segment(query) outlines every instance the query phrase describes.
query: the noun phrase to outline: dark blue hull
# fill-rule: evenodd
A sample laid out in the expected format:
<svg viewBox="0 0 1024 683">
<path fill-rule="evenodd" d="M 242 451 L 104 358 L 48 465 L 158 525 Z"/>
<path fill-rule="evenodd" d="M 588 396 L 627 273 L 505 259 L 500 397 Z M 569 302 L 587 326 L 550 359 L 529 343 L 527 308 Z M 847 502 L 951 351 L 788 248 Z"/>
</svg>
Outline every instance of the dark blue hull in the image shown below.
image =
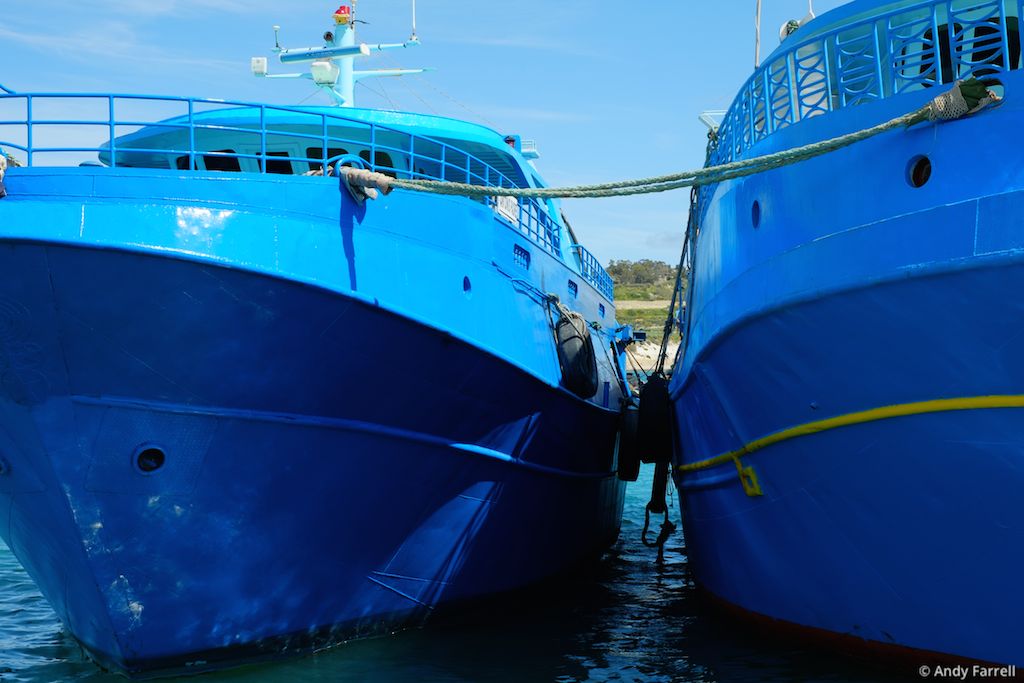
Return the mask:
<svg viewBox="0 0 1024 683">
<path fill-rule="evenodd" d="M 1024 170 L 1017 147 L 1007 145 L 1024 122 L 1024 108 L 1015 94 L 1024 84 L 1018 51 L 998 69 L 1006 101 L 960 120 L 901 128 L 820 157 L 703 189 L 687 314 L 688 346 L 676 366 L 672 387 L 677 464 L 701 469 L 676 473 L 694 577 L 709 592 L 740 610 L 840 642 L 911 657 L 915 667 L 948 659 L 1024 666 L 1024 642 L 1018 624 L 1024 601 L 1017 574 L 1024 558 L 1021 491 L 1024 486 L 1024 325 Z M 962 30 L 964 15 L 997 31 L 1018 32 L 1021 4 L 891 3 L 862 1 L 815 20 L 825 33 L 802 29 L 804 37 L 785 42 L 765 64 L 783 67 L 818 51 L 824 67 L 799 85 L 800 118 L 757 124 L 740 97 L 728 117 L 713 162 L 733 161 L 835 138 L 915 111 L 939 92 L 941 83 L 906 85 L 910 55 L 937 22 L 949 29 L 953 53 L 964 59 L 956 78 L 970 77 L 968 54 L 984 55 L 980 30 Z M 877 55 L 840 66 L 825 59 L 855 36 L 879 36 Z M 751 109 L 783 113 L 789 98 L 764 99 L 763 91 L 750 91 Z M 858 87 L 878 95 L 857 99 L 848 88 L 858 67 L 868 74 Z M 825 84 L 824 110 L 810 111 L 814 83 Z M 910 15 L 926 21 L 908 29 Z"/>
<path fill-rule="evenodd" d="M 700 374 L 714 382 L 697 381 L 678 399 L 677 414 L 689 453 L 699 453 L 691 435 L 699 435 L 725 453 L 734 433 L 745 442 L 833 416 L 858 416 L 881 406 L 917 406 L 917 414 L 871 419 L 786 438 L 740 459 L 755 471 L 763 496 L 747 497 L 731 462 L 707 471 L 680 476 L 687 544 L 695 576 L 709 593 L 746 611 L 807 628 L 840 644 L 905 654 L 927 663 L 957 658 L 1003 664 L 1024 664 L 1019 630 L 1013 626 L 1024 607 L 1024 595 L 1012 588 L 1024 557 L 1019 493 L 1024 485 L 1024 423 L 1020 411 L 1024 361 L 1011 340 L 1019 336 L 1024 300 L 998 295 L 1024 287 L 1024 265 L 1016 257 L 848 291 L 784 307 L 740 326 L 702 360 Z M 827 356 L 843 360 L 815 372 L 791 371 L 796 361 L 815 363 Z M 956 321 L 936 327 L 928 322 L 945 319 L 956 310 Z M 999 407 L 969 407 L 978 396 Z M 912 348 L 893 344 L 897 340 L 915 340 Z"/>
<path fill-rule="evenodd" d="M 624 487 L 613 475 L 617 414 L 584 401 L 463 340 L 355 297 L 279 278 L 173 256 L 10 240 L 0 244 L 0 440 L 0 532 L 73 634 L 100 660 L 131 673 L 180 667 L 203 668 L 213 663 L 386 632 L 417 623 L 436 606 L 520 587 L 565 570 L 606 548 L 618 534 Z M 139 468 L 138 455 L 149 448 L 165 454 L 163 465 L 150 473 Z"/>
</svg>

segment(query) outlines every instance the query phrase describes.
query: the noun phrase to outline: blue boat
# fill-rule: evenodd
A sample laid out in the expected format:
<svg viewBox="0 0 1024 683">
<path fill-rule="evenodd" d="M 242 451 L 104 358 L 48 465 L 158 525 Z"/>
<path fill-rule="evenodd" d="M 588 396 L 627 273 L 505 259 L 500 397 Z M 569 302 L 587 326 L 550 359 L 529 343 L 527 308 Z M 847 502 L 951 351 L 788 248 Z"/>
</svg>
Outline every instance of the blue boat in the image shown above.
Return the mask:
<svg viewBox="0 0 1024 683">
<path fill-rule="evenodd" d="M 309 76 L 342 106 L 289 107 L 172 97 L 11 92 L 0 95 L 5 197 L 0 204 L 0 533 L 70 632 L 99 663 L 132 675 L 192 671 L 312 649 L 420 624 L 434 609 L 527 586 L 597 558 L 618 536 L 625 485 L 616 475 L 621 414 L 629 396 L 622 353 L 632 331 L 616 324 L 611 280 L 594 256 L 578 243 L 557 201 L 452 198 L 399 190 L 374 199 L 338 181 L 344 167 L 359 167 L 400 178 L 453 180 L 489 187 L 543 187 L 529 145 L 479 125 L 440 117 L 353 108 L 351 84 L 376 73 L 354 71 L 351 61 L 381 46 L 356 45 L 351 4 L 341 6 L 321 48 L 277 51 L 284 62 L 311 62 Z M 255 59 L 254 73 L 267 77 L 267 60 Z"/>
<path fill-rule="evenodd" d="M 764 623 L 835 641 L 847 648 L 909 655 L 922 666 L 949 659 L 1024 665 L 1024 646 L 1018 624 L 1024 601 L 1017 574 L 1024 561 L 1021 491 L 1024 485 L 1024 360 L 1018 348 L 1024 317 L 1024 173 L 1017 146 L 1024 119 L 1020 0 L 856 0 L 818 17 L 784 26 L 782 43 L 749 78 L 713 133 L 708 165 L 744 160 L 840 136 L 913 112 L 960 79 L 978 78 L 1004 100 L 963 119 L 899 129 L 801 163 L 700 188 L 691 226 L 692 280 L 684 323 L 689 343 L 677 361 L 670 389 L 676 437 L 675 472 L 694 577 L 712 597 Z M 718 464 L 689 472 L 678 468 L 720 456 Z"/>
</svg>

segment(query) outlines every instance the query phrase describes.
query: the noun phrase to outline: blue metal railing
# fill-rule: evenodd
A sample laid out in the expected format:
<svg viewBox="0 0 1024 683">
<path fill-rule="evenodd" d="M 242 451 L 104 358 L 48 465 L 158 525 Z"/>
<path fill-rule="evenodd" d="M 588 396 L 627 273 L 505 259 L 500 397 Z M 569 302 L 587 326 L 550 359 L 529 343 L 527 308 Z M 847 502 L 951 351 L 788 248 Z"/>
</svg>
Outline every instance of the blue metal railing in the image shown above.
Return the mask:
<svg viewBox="0 0 1024 683">
<path fill-rule="evenodd" d="M 493 166 L 454 145 L 426 136 L 347 116 L 340 110 L 336 112 L 251 103 L 164 96 L 112 95 L 52 93 L 18 94 L 0 86 L 0 143 L 0 149 L 22 152 L 26 166 L 102 165 L 187 170 L 198 168 L 198 161 L 236 160 L 238 170 L 267 174 L 271 164 L 302 164 L 313 173 L 325 163 L 359 163 L 366 168 L 398 177 L 455 181 L 490 187 L 523 187 Z M 487 203 L 528 238 L 561 259 L 561 232 L 544 203 L 534 199 L 518 199 L 518 211 L 497 211 L 497 201 L 490 197 Z M 282 156 L 271 149 L 300 144 L 305 153 Z M 148 118 L 138 112 L 150 108 L 162 109 L 158 116 Z M 88 109 L 89 117 L 73 115 Z M 240 137 L 246 141 L 245 145 L 235 144 Z M 225 150 L 225 145 L 242 149 Z M 227 144 L 225 135 L 234 136 Z M 349 153 L 355 147 L 360 154 Z"/>
<path fill-rule="evenodd" d="M 718 130 L 716 147 L 708 160 L 709 166 L 733 162 L 754 145 L 773 133 L 802 120 L 852 106 L 971 77 L 991 77 L 1003 71 L 1021 68 L 1021 45 L 1024 34 L 1020 18 L 1024 13 L 1024 0 L 924 0 L 891 9 L 801 41 L 799 32 L 787 41 L 785 50 L 761 66 L 741 89 Z M 803 31 L 813 32 L 814 23 Z"/>
<path fill-rule="evenodd" d="M 581 275 L 610 300 L 614 300 L 614 287 L 612 279 L 596 258 L 584 247 L 578 244 L 573 244 L 571 248 L 575 251 L 579 261 Z"/>
</svg>

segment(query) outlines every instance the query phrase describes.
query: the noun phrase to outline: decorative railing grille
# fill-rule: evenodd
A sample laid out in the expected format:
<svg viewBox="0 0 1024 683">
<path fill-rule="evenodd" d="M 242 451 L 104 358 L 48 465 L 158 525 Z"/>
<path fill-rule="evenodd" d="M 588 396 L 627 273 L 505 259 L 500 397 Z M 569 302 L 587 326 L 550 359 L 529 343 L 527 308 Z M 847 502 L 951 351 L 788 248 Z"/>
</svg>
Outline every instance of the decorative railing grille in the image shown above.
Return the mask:
<svg viewBox="0 0 1024 683">
<path fill-rule="evenodd" d="M 927 0 L 909 3 L 801 40 L 799 31 L 784 44 L 783 51 L 760 67 L 742 87 L 717 132 L 717 142 L 708 162 L 711 166 L 740 159 L 749 149 L 773 133 L 802 120 L 911 91 L 920 90 L 970 77 L 991 78 L 1004 71 L 1021 68 L 1023 0 Z M 813 31 L 813 23 L 803 31 Z"/>
</svg>

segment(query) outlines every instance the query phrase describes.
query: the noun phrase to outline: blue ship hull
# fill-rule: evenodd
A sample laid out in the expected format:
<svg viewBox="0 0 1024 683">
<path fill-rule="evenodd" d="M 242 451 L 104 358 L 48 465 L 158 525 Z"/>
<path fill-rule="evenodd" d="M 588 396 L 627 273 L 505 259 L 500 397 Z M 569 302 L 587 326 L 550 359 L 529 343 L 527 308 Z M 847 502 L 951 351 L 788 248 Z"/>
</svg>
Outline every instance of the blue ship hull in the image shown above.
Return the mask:
<svg viewBox="0 0 1024 683">
<path fill-rule="evenodd" d="M 476 202 L 393 194 L 385 204 L 360 207 L 323 179 L 198 177 L 167 172 L 22 169 L 8 176 L 0 246 L 0 533 L 75 637 L 100 661 L 129 673 L 202 668 L 386 632 L 418 623 L 435 607 L 518 588 L 564 571 L 604 550 L 617 536 L 625 487 L 614 475 L 620 389 L 612 361 L 601 365 L 602 388 L 591 402 L 561 389 L 548 312 L 525 294 L 521 283 L 541 277 L 550 291 L 564 291 L 570 273 L 544 253 L 534 253 L 533 273 L 514 277 L 516 245 L 532 246 Z M 136 465 L 139 451 L 153 447 L 167 455 L 163 468 L 147 474 Z M 576 306 L 597 309 L 599 295 L 584 285 Z"/>
<path fill-rule="evenodd" d="M 690 304 L 689 346 L 677 365 L 672 387 L 677 466 L 733 452 L 755 474 L 761 495 L 747 495 L 733 461 L 697 472 L 676 474 L 689 553 L 696 581 L 716 598 L 757 618 L 869 651 L 911 655 L 917 665 L 952 659 L 1024 665 L 1024 641 L 1017 626 L 1024 604 L 1016 573 L 1024 558 L 1020 494 L 1024 481 L 1024 362 L 1017 348 L 1024 319 L 1024 171 L 1005 141 L 1024 124 L 1024 107 L 1011 96 L 999 107 L 964 120 L 894 132 L 814 160 L 714 187 L 704 193 Z M 841 109 L 779 129 L 743 154 L 752 157 L 857 130 L 917 108 L 936 93 L 923 89 Z M 932 176 L 915 188 L 909 171 L 923 155 L 931 160 Z M 1010 95 L 1024 85 L 1019 70 L 999 75 Z"/>
</svg>

